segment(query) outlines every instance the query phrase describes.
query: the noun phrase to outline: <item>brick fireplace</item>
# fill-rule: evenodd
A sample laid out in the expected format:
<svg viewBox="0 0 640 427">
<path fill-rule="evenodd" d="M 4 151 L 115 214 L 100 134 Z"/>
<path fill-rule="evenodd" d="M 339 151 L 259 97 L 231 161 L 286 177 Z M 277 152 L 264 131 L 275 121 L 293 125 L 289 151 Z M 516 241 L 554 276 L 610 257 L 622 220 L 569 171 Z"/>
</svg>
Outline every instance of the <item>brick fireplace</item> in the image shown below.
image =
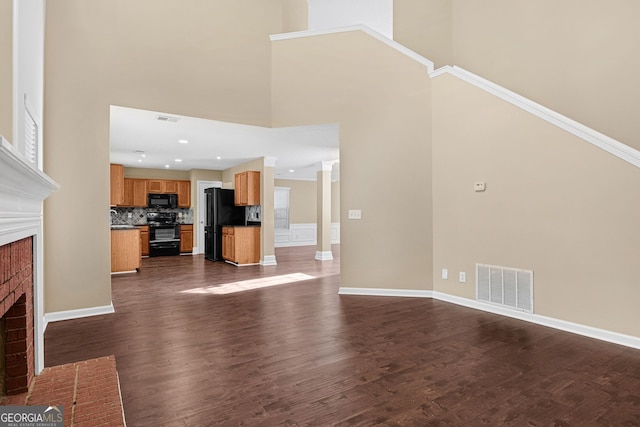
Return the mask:
<svg viewBox="0 0 640 427">
<path fill-rule="evenodd" d="M 0 391 L 15 394 L 26 391 L 32 379 L 44 369 L 44 331 L 45 327 L 44 312 L 44 253 L 42 241 L 43 229 L 43 201 L 59 187 L 54 181 L 22 156 L 10 142 L 0 136 L 0 342 Z"/>
<path fill-rule="evenodd" d="M 12 395 L 26 392 L 34 375 L 34 328 L 33 305 L 33 237 L 28 237 L 15 242 L 0 246 L 0 348 L 2 352 L 0 356 L 0 394 Z"/>
</svg>

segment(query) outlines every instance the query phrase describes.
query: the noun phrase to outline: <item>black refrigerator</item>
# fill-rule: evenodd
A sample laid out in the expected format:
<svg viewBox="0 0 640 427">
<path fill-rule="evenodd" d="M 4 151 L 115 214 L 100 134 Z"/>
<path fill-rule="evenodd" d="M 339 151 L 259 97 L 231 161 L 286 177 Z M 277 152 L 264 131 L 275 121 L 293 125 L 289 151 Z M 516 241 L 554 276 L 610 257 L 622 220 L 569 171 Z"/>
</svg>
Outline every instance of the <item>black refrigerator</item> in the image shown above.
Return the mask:
<svg viewBox="0 0 640 427">
<path fill-rule="evenodd" d="M 205 236 L 205 258 L 214 261 L 218 261 L 222 260 L 222 226 L 231 225 L 245 225 L 245 206 L 234 206 L 234 190 L 230 189 L 214 188 L 209 188 L 205 190 L 206 201 Z"/>
</svg>

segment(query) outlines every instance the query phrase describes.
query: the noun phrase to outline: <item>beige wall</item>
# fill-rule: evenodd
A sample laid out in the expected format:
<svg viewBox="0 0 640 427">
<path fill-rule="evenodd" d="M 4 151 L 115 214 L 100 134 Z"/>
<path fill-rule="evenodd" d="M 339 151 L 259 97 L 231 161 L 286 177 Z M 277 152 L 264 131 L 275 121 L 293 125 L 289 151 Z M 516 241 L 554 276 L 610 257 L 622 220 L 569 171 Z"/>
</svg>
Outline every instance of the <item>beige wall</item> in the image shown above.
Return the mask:
<svg viewBox="0 0 640 427">
<path fill-rule="evenodd" d="M 312 181 L 275 179 L 275 186 L 280 187 L 286 187 L 290 188 L 290 221 L 292 224 L 297 223 L 316 223 L 317 219 L 317 198 L 316 194 L 317 190 L 317 183 Z M 340 223 L 340 181 L 333 181 L 331 187 L 331 223 Z"/>
<path fill-rule="evenodd" d="M 303 31 L 308 29 L 308 7 L 307 0 L 283 0 L 283 17 L 282 32 L 288 32 Z"/>
<path fill-rule="evenodd" d="M 273 57 L 273 126 L 282 126 L 340 122 L 341 287 L 430 289 L 432 272 L 430 108 L 430 82 L 425 68 L 403 55 L 361 32 L 345 33 L 274 42 L 272 47 Z M 423 221 L 413 224 L 400 219 L 397 212 L 424 211 Z M 348 209 L 362 209 L 363 220 L 347 222 L 345 215 Z M 381 179 L 380 170 L 394 179 Z"/>
<path fill-rule="evenodd" d="M 286 187 L 290 188 L 289 196 L 290 216 L 290 224 L 303 223 L 316 223 L 317 213 L 316 207 L 317 205 L 317 184 L 315 181 L 297 180 L 291 180 L 275 179 L 275 187 Z"/>
<path fill-rule="evenodd" d="M 640 56 L 636 54 L 640 39 L 640 27 L 637 22 L 640 11 L 640 2 L 624 0 L 561 0 L 485 0 L 452 0 L 454 37 L 453 50 L 455 64 L 495 82 L 635 148 L 640 150 L 640 122 L 637 118 L 637 101 L 640 97 L 637 72 L 640 67 Z"/>
<path fill-rule="evenodd" d="M 640 216 L 640 199 L 628 196 L 635 193 L 640 185 L 640 170 L 576 137 L 453 77 L 445 75 L 433 80 L 434 230 L 434 290 L 475 299 L 475 262 L 534 270 L 534 308 L 536 314 L 640 337 L 637 303 L 640 299 L 639 275 L 640 237 L 637 220 Z M 474 181 L 486 181 L 486 192 L 473 192 Z M 467 282 L 463 284 L 457 281 L 459 271 L 467 272 Z M 440 279 L 441 268 L 449 268 L 449 280 Z"/>
<path fill-rule="evenodd" d="M 340 181 L 333 181 L 331 188 L 332 193 L 331 208 L 331 223 L 340 223 Z"/>
<path fill-rule="evenodd" d="M 436 68 L 446 65 L 452 65 L 453 47 L 452 8 L 451 0 L 393 0 L 394 40 L 434 62 Z"/>
<path fill-rule="evenodd" d="M 166 0 L 98 0 L 87 2 L 80 0 L 62 0 L 47 3 L 45 83 L 45 172 L 61 185 L 61 189 L 45 202 L 45 312 L 52 312 L 107 305 L 111 302 L 108 217 L 109 195 L 109 105 L 116 105 L 263 126 L 270 125 L 270 43 L 267 35 L 281 32 L 282 10 L 280 0 L 190 0 L 185 3 Z M 80 202 L 86 208 L 81 216 L 73 214 Z"/>
<path fill-rule="evenodd" d="M 13 130 L 13 36 L 13 2 L 9 0 L 1 0 L 0 3 L 0 134 L 12 143 L 14 143 Z"/>
</svg>

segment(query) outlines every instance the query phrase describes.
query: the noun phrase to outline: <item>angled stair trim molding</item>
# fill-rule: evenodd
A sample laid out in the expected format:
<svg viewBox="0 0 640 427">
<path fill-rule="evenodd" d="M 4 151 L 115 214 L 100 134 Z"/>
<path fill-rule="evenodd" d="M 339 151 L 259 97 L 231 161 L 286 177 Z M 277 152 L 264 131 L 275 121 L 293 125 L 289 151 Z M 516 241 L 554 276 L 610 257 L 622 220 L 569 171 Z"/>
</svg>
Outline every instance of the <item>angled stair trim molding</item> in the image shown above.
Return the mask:
<svg viewBox="0 0 640 427">
<path fill-rule="evenodd" d="M 432 79 L 445 74 L 449 74 L 454 76 L 510 103 L 560 128 L 635 166 L 640 168 L 640 151 L 605 135 L 574 120 L 560 114 L 529 99 L 515 93 L 490 81 L 476 75 L 462 68 L 455 66 L 445 66 L 429 74 Z"/>
<path fill-rule="evenodd" d="M 392 48 L 425 66 L 430 74 L 434 69 L 434 63 L 426 58 L 400 44 L 391 39 L 364 25 L 354 25 L 345 27 L 315 30 L 302 31 L 272 35 L 269 36 L 271 41 L 276 41 L 318 36 L 356 31 L 361 31 L 378 40 Z"/>
</svg>

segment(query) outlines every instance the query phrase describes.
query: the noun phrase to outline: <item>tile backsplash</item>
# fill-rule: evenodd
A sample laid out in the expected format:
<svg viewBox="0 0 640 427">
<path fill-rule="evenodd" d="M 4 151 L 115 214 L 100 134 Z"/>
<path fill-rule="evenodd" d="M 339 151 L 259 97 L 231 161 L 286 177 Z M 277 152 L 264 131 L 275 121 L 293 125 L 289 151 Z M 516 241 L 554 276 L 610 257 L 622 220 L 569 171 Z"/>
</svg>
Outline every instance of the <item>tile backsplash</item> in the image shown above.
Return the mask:
<svg viewBox="0 0 640 427">
<path fill-rule="evenodd" d="M 115 207 L 110 209 L 116 213 L 110 212 L 111 220 L 111 224 L 143 225 L 147 223 L 147 219 L 146 215 L 148 211 L 158 211 L 158 209 L 121 207 Z M 162 209 L 163 212 L 176 212 L 177 220 L 179 223 L 188 224 L 193 224 L 193 211 L 189 208 L 177 208 L 173 209 Z M 128 217 L 130 213 L 132 217 Z"/>
</svg>

